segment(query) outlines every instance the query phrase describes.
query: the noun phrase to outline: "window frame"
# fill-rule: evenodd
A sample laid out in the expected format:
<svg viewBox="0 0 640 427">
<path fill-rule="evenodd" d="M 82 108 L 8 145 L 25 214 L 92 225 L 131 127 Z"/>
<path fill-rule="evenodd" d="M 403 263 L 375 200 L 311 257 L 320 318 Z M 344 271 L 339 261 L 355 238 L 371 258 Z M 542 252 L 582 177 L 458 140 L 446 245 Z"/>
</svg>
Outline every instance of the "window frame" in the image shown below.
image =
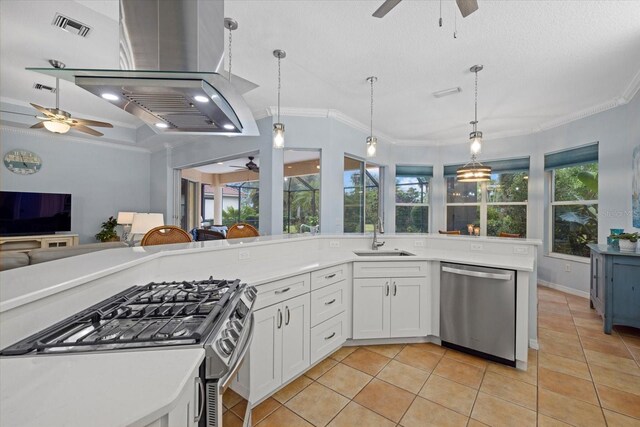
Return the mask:
<svg viewBox="0 0 640 427">
<path fill-rule="evenodd" d="M 421 184 L 398 184 L 397 182 L 398 176 L 396 176 L 396 181 L 394 184 L 394 210 L 396 221 L 394 225 L 397 233 L 397 219 L 398 207 L 427 207 L 427 217 L 426 230 L 418 232 L 403 231 L 402 233 L 415 234 L 424 233 L 428 233 L 431 228 L 432 216 L 431 208 L 432 188 L 432 176 L 424 175 L 420 176 L 416 175 L 414 176 L 418 181 L 421 177 L 426 179 L 425 185 L 427 194 L 426 201 L 421 203 L 397 202 L 397 193 L 398 187 L 403 185 L 408 186 L 419 185 Z"/>
<path fill-rule="evenodd" d="M 343 187 L 342 195 L 343 201 L 342 234 L 365 234 L 367 222 L 367 203 L 366 199 L 367 189 L 367 171 L 368 167 L 374 167 L 378 168 L 378 182 L 377 186 L 378 198 L 378 216 L 384 225 L 385 221 L 384 210 L 384 198 L 385 166 L 375 163 L 369 162 L 365 159 L 345 153 L 343 156 L 343 171 L 342 175 Z M 346 158 L 360 163 L 361 165 L 358 170 L 362 177 L 362 194 L 360 198 L 362 208 L 361 210 L 362 214 L 360 218 L 360 226 L 362 231 L 345 231 L 345 207 L 344 203 L 345 189 L 350 188 L 355 189 L 358 187 L 348 187 L 344 186 L 344 162 Z"/>
<path fill-rule="evenodd" d="M 590 263 L 590 257 L 571 254 L 567 254 L 553 251 L 554 243 L 555 218 L 554 211 L 554 206 L 561 206 L 584 205 L 584 206 L 599 205 L 599 193 L 598 199 L 584 200 L 555 201 L 556 170 L 578 166 L 580 165 L 568 165 L 553 168 L 546 171 L 547 186 L 548 196 L 547 200 L 548 204 L 546 242 L 547 240 L 545 255 L 549 257 L 569 260 L 577 262 Z M 584 163 L 581 164 L 596 164 L 599 172 L 599 161 L 596 161 Z M 596 234 L 596 239 L 598 238 Z"/>
<path fill-rule="evenodd" d="M 484 181 L 479 183 L 480 200 L 472 203 L 456 202 L 448 203 L 448 192 L 445 190 L 445 199 L 444 216 L 446 221 L 445 226 L 447 230 L 449 229 L 448 218 L 448 208 L 457 206 L 466 207 L 479 207 L 480 236 L 485 237 L 499 237 L 497 236 L 487 236 L 488 224 L 488 206 L 526 206 L 526 226 L 525 235 L 521 238 L 528 238 L 529 230 L 530 207 L 528 201 L 528 196 L 526 201 L 520 202 L 488 202 L 488 181 Z M 522 170 L 510 171 L 506 170 L 495 172 L 497 174 L 507 174 L 526 173 L 529 177 L 530 170 L 526 171 Z M 448 188 L 448 179 L 456 180 L 456 176 L 445 176 L 445 189 Z M 529 183 L 527 183 L 527 194 L 529 189 Z"/>
</svg>

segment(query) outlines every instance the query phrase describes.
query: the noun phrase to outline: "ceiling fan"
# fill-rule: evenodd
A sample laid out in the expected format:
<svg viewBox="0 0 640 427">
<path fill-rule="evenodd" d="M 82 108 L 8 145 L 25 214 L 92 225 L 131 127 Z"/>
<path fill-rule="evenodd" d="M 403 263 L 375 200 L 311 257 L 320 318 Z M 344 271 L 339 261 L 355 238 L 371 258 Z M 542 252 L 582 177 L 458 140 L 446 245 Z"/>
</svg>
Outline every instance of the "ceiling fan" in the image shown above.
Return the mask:
<svg viewBox="0 0 640 427">
<path fill-rule="evenodd" d="M 255 163 L 253 161 L 255 157 L 251 156 L 248 157 L 249 161 L 249 162 L 244 165 L 246 166 L 237 166 L 231 165 L 230 167 L 241 169 L 246 169 L 253 172 L 258 173 L 259 173 L 259 166 Z"/>
<path fill-rule="evenodd" d="M 63 134 L 67 132 L 72 128 L 81 132 L 96 136 L 103 136 L 103 133 L 97 131 L 87 126 L 113 128 L 112 124 L 106 122 L 77 118 L 72 118 L 70 113 L 59 108 L 59 79 L 56 78 L 56 108 L 46 108 L 30 102 L 30 105 L 45 116 L 35 116 L 42 121 L 30 127 L 37 129 L 43 127 L 52 132 Z M 49 60 L 50 64 L 55 68 L 64 68 L 65 64 L 55 60 Z"/>
<path fill-rule="evenodd" d="M 456 0 L 457 5 L 463 17 L 466 17 L 478 9 L 478 5 L 477 0 Z M 400 3 L 401 0 L 387 0 L 373 13 L 372 17 L 382 18 L 396 6 Z"/>
</svg>

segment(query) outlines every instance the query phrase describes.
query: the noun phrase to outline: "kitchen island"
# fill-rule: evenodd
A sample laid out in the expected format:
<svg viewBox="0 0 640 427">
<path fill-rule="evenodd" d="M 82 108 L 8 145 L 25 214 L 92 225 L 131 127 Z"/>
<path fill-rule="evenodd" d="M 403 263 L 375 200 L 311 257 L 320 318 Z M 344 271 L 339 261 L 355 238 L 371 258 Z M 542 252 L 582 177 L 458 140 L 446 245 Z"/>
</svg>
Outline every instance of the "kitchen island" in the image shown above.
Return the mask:
<svg viewBox="0 0 640 427">
<path fill-rule="evenodd" d="M 350 272 L 354 263 L 384 264 L 409 262 L 423 266 L 428 283 L 422 314 L 425 321 L 422 340 L 437 342 L 439 327 L 439 262 L 444 261 L 515 270 L 518 280 L 518 289 L 516 329 L 516 357 L 519 367 L 526 367 L 528 346 L 536 346 L 536 312 L 535 308 L 536 254 L 539 241 L 514 239 L 475 238 L 429 235 L 385 235 L 386 249 L 406 250 L 415 255 L 405 257 L 356 255 L 354 251 L 368 251 L 371 239 L 367 236 L 317 236 L 280 236 L 238 240 L 202 242 L 164 247 L 126 248 L 94 253 L 0 273 L 0 347 L 5 347 L 60 320 L 131 286 L 162 280 L 193 280 L 211 276 L 218 278 L 236 278 L 258 287 L 258 292 L 269 289 L 270 284 L 297 276 L 309 274 L 342 265 L 347 266 Z M 2 424 L 11 425 L 17 420 L 30 416 L 25 406 L 21 410 L 13 396 L 21 395 L 27 388 L 15 385 L 33 381 L 28 369 L 16 368 L 17 363 L 47 365 L 51 359 L 51 378 L 65 375 L 65 371 L 57 369 L 54 358 L 78 357 L 88 360 L 98 357 L 98 353 L 66 356 L 42 356 L 4 357 L 0 359 L 0 370 L 15 370 L 10 384 L 2 381 L 0 409 Z M 89 387 L 89 383 L 77 382 L 78 392 L 92 397 L 78 410 L 92 412 L 91 402 L 104 401 L 107 391 Z M 120 420 L 111 419 L 109 425 L 143 425 L 137 422 L 151 418 L 121 414 Z M 155 416 L 171 407 L 165 402 L 175 399 L 175 388 L 164 399 L 158 398 L 156 408 L 146 408 Z M 193 367 L 190 363 L 171 363 L 171 369 L 178 371 L 175 378 L 189 378 Z M 352 340 L 351 307 L 344 312 L 347 344 L 359 342 Z M 31 399 L 47 399 L 51 391 L 44 385 L 31 390 Z M 117 403 L 106 399 L 106 405 L 113 404 L 114 417 L 119 411 Z M 352 278 L 349 272 L 345 280 L 351 295 Z M 131 353 L 163 353 L 177 350 L 130 352 Z M 127 357 L 123 351 L 114 357 Z M 147 380 L 152 384 L 154 380 L 151 374 Z"/>
</svg>

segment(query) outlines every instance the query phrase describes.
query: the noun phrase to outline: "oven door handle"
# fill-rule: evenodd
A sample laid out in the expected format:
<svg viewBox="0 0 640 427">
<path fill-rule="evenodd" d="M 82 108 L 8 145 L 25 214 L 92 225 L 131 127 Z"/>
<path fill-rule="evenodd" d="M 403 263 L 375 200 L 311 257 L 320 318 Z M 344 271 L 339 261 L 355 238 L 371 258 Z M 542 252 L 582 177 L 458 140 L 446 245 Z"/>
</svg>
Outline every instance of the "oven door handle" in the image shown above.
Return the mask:
<svg viewBox="0 0 640 427">
<path fill-rule="evenodd" d="M 235 374 L 242 364 L 247 352 L 250 347 L 254 333 L 254 316 L 252 312 L 250 320 L 251 324 L 249 332 L 243 348 L 238 357 L 234 366 L 225 377 L 221 378 L 219 382 L 220 386 L 220 393 L 222 394 L 226 389 Z"/>
<path fill-rule="evenodd" d="M 198 387 L 196 390 L 200 393 L 196 393 L 195 403 L 200 408 L 193 411 L 198 414 L 194 418 L 194 423 L 198 423 L 202 417 L 204 408 L 205 395 L 204 382 L 200 377 L 196 377 L 195 382 Z"/>
</svg>

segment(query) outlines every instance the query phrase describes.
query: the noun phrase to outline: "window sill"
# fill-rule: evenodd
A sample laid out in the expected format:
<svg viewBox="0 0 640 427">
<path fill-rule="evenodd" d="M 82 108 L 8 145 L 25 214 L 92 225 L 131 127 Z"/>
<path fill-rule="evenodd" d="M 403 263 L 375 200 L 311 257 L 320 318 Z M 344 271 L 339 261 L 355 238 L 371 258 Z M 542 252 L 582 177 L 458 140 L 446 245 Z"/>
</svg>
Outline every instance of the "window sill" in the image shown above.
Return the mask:
<svg viewBox="0 0 640 427">
<path fill-rule="evenodd" d="M 546 257 L 559 259 L 586 264 L 590 264 L 590 258 L 588 257 L 582 257 L 564 254 L 556 253 L 551 252 L 544 255 Z"/>
</svg>

